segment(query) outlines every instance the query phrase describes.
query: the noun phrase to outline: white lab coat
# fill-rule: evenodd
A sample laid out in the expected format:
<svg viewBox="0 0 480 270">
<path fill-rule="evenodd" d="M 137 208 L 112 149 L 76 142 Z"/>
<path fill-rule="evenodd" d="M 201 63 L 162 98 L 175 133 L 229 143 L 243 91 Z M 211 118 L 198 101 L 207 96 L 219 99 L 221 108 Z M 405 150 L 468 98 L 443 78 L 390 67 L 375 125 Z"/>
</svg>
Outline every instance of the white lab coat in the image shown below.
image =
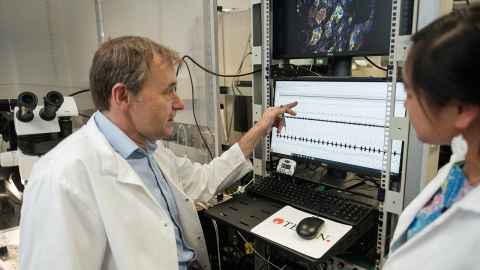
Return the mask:
<svg viewBox="0 0 480 270">
<path fill-rule="evenodd" d="M 115 270 L 140 270 L 178 269 L 177 249 L 175 240 L 174 227 L 167 212 L 160 206 L 128 163 L 118 154 L 112 148 L 91 118 L 87 124 L 45 155 L 35 164 L 32 175 L 25 189 L 20 230 L 20 265 L 22 270 Z M 238 145 L 234 145 L 231 149 L 207 165 L 193 163 L 185 158 L 180 158 L 160 144 L 155 157 L 166 179 L 172 188 L 179 212 L 179 221 L 184 231 L 184 236 L 190 246 L 194 248 L 201 264 L 206 269 L 210 269 L 205 241 L 193 200 L 208 201 L 221 189 L 226 187 L 252 169 L 251 163 L 245 159 Z"/>
<path fill-rule="evenodd" d="M 425 270 L 468 269 L 480 269 L 480 257 L 477 253 L 480 249 L 480 187 L 476 187 L 461 200 L 455 204 L 436 220 L 392 252 L 385 264 L 383 269 L 390 270 L 420 269 Z M 392 242 L 393 247 L 399 239 L 406 231 L 418 212 L 428 201 L 439 188 L 449 172 L 454 163 L 464 160 L 467 148 L 466 142 L 459 136 L 452 141 L 452 155 L 449 163 L 440 170 L 437 175 L 405 209 L 399 219 Z"/>
</svg>

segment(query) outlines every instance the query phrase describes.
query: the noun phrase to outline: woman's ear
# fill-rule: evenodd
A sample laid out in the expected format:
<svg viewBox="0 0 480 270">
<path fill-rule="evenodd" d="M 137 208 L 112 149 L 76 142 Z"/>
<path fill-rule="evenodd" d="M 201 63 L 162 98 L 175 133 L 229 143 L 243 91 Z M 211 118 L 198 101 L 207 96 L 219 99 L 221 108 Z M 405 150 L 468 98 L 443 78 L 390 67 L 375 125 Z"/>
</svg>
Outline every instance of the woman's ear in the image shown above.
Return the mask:
<svg viewBox="0 0 480 270">
<path fill-rule="evenodd" d="M 480 116 L 480 106 L 476 105 L 465 104 L 461 104 L 459 105 L 458 106 L 458 114 L 455 121 L 455 127 L 459 129 L 460 130 L 464 130 L 468 128 L 471 124 L 473 122 Z"/>
<path fill-rule="evenodd" d="M 112 88 L 112 90 L 110 106 L 116 109 L 123 110 L 127 109 L 130 101 L 130 99 L 128 91 L 126 87 L 123 83 L 116 83 Z"/>
</svg>

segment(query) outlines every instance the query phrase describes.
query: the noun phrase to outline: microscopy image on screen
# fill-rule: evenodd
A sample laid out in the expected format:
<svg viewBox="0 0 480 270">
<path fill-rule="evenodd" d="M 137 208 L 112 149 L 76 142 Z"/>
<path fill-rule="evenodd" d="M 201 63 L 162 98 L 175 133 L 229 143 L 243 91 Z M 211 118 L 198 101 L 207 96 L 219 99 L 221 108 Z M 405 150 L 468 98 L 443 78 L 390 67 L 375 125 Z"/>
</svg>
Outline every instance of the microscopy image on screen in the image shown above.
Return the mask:
<svg viewBox="0 0 480 270">
<path fill-rule="evenodd" d="M 329 55 L 384 54 L 388 53 L 391 6 L 391 1 L 379 0 L 282 0 L 274 2 L 274 55 L 278 57 L 308 57 Z"/>
</svg>

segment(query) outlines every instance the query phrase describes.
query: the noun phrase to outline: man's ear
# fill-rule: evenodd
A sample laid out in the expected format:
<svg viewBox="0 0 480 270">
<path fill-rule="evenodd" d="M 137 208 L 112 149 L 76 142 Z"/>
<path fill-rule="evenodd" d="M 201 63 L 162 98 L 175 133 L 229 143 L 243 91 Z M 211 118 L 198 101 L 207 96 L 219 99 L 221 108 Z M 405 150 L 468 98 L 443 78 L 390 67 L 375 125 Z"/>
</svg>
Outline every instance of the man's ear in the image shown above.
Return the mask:
<svg viewBox="0 0 480 270">
<path fill-rule="evenodd" d="M 464 104 L 460 104 L 459 106 L 458 104 L 458 114 L 455 121 L 455 127 L 459 129 L 460 130 L 464 130 L 468 128 L 471 124 L 473 122 L 480 116 L 480 107 L 477 105 Z"/>
<path fill-rule="evenodd" d="M 116 108 L 120 110 L 124 110 L 127 109 L 130 101 L 130 99 L 128 91 L 126 87 L 123 83 L 116 83 L 112 88 L 112 90 L 110 106 Z"/>
</svg>

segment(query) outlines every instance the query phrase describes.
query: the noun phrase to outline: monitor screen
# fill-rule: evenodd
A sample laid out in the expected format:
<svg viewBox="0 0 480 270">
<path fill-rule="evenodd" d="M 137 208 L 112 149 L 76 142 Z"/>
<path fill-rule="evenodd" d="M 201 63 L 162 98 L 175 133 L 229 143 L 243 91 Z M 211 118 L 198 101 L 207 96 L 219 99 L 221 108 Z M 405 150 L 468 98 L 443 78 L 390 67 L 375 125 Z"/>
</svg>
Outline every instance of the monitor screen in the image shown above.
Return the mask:
<svg viewBox="0 0 480 270">
<path fill-rule="evenodd" d="M 353 56 L 376 55 L 387 55 L 389 50 L 392 1 L 380 0 L 274 0 L 273 5 L 273 58 L 277 59 L 290 58 L 309 58 L 326 56 L 349 55 Z"/>
<path fill-rule="evenodd" d="M 275 99 L 273 103 L 277 106 L 298 100 L 298 104 L 295 108 L 296 116 L 285 115 L 286 126 L 278 135 L 275 127 L 272 131 L 271 142 L 271 152 L 292 157 L 297 157 L 318 160 L 322 162 L 356 172 L 370 172 L 379 173 L 382 169 L 386 104 L 387 86 L 387 81 L 300 81 L 280 80 L 275 82 Z M 391 173 L 396 175 L 400 172 L 402 141 L 393 141 L 392 146 Z M 405 110 L 403 105 L 405 94 L 402 82 L 396 84 L 397 97 L 395 107 L 395 116 L 405 116 Z"/>
</svg>

